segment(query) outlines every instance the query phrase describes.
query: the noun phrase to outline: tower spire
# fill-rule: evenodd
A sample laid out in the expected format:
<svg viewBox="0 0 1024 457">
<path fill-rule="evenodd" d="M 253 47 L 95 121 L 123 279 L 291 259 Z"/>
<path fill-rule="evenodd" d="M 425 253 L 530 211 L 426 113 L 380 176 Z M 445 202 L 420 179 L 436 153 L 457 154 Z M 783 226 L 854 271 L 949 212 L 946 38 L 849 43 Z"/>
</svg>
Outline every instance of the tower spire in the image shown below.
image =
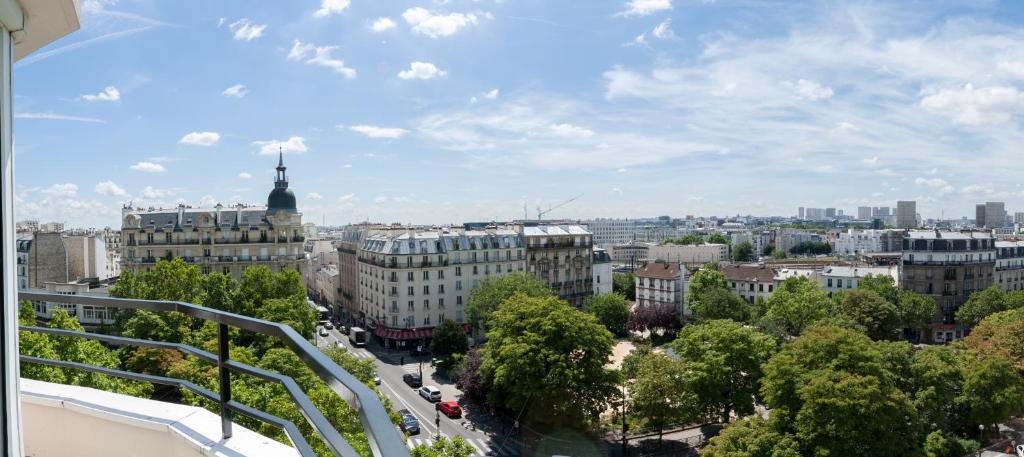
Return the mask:
<svg viewBox="0 0 1024 457">
<path fill-rule="evenodd" d="M 284 167 L 283 166 L 283 150 L 281 145 L 279 145 L 279 163 L 278 168 Z"/>
</svg>

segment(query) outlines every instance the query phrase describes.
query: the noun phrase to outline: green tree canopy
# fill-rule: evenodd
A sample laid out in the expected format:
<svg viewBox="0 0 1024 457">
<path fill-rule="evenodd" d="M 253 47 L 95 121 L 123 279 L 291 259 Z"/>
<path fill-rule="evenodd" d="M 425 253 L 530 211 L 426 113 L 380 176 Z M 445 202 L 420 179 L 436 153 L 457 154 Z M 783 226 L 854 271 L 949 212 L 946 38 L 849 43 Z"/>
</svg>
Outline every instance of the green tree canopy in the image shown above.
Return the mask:
<svg viewBox="0 0 1024 457">
<path fill-rule="evenodd" d="M 429 445 L 422 444 L 413 448 L 410 453 L 412 457 L 467 457 L 478 452 L 460 436 L 458 435 L 451 439 L 444 437 L 435 441 Z"/>
<path fill-rule="evenodd" d="M 721 233 L 716 232 L 711 234 L 707 238 L 707 243 L 714 244 L 726 244 L 726 245 L 730 244 L 730 240 Z"/>
<path fill-rule="evenodd" d="M 686 388 L 687 369 L 683 363 L 660 353 L 648 353 L 640 359 L 635 379 L 629 387 L 628 413 L 642 421 L 645 426 L 659 428 L 659 436 L 663 427 L 674 423 L 696 419 L 695 410 L 697 399 L 694 393 Z"/>
<path fill-rule="evenodd" d="M 1007 359 L 999 356 L 982 356 L 970 360 L 970 366 L 965 370 L 963 389 L 964 401 L 969 407 L 970 418 L 976 423 L 992 426 L 1001 422 L 1010 416 L 1024 411 L 1024 380 Z"/>
<path fill-rule="evenodd" d="M 521 294 L 531 297 L 554 297 L 554 293 L 547 284 L 531 276 L 521 273 L 513 274 L 485 279 L 476 287 L 471 290 L 468 297 L 466 308 L 468 321 L 478 328 L 485 330 L 488 328 L 490 317 L 499 307 L 502 303 L 516 294 Z"/>
<path fill-rule="evenodd" d="M 446 359 L 453 354 L 465 354 L 468 350 L 468 343 L 465 330 L 461 324 L 449 319 L 444 319 L 438 326 L 434 328 L 431 344 L 431 351 L 435 356 Z"/>
<path fill-rule="evenodd" d="M 749 322 L 754 310 L 752 306 L 725 288 L 713 287 L 691 295 L 690 306 L 697 321 L 706 321 L 718 319 L 728 319 L 738 322 Z"/>
<path fill-rule="evenodd" d="M 833 311 L 837 317 L 849 319 L 863 327 L 867 335 L 873 339 L 882 340 L 898 338 L 902 327 L 897 307 L 872 290 L 847 290 L 834 306 Z"/>
<path fill-rule="evenodd" d="M 962 306 L 956 312 L 957 321 L 969 327 L 974 327 L 983 319 L 988 316 L 1003 311 L 1024 308 L 1024 291 L 1015 291 L 1008 293 L 1003 292 L 998 285 L 993 285 L 982 291 L 974 292 Z"/>
<path fill-rule="evenodd" d="M 613 272 L 613 292 L 621 294 L 627 299 L 632 301 L 636 299 L 635 294 L 635 277 L 633 273 L 623 273 Z"/>
<path fill-rule="evenodd" d="M 732 256 L 733 260 L 737 262 L 748 262 L 757 260 L 757 255 L 752 244 L 748 241 L 742 241 L 733 247 Z"/>
<path fill-rule="evenodd" d="M 813 323 L 827 317 L 831 305 L 831 301 L 825 292 L 820 289 L 806 277 L 790 277 L 783 281 L 767 301 L 767 308 L 764 318 L 773 322 L 779 327 L 783 329 L 790 335 L 795 336 L 799 335 Z"/>
<path fill-rule="evenodd" d="M 626 326 L 630 317 L 630 309 L 626 297 L 615 292 L 597 295 L 589 298 L 585 301 L 584 308 L 587 312 L 593 314 L 601 324 L 605 326 L 613 335 L 621 336 L 626 334 Z"/>
<path fill-rule="evenodd" d="M 766 362 L 775 350 L 775 339 L 730 320 L 714 320 L 702 324 L 686 326 L 671 346 L 685 363 L 688 373 L 688 388 L 696 397 L 698 409 L 704 417 L 729 422 L 731 414 L 744 415 L 753 414 L 755 405 L 759 397 L 758 391 L 763 374 L 761 366 Z"/>
<path fill-rule="evenodd" d="M 717 288 L 728 289 L 728 285 L 724 274 L 716 268 L 710 264 L 704 266 L 693 274 L 689 280 L 689 292 L 688 301 L 691 302 L 706 290 Z"/>
<path fill-rule="evenodd" d="M 526 408 L 527 417 L 539 422 L 580 424 L 596 419 L 614 393 L 614 374 L 605 368 L 612 350 L 613 337 L 592 315 L 579 311 L 555 297 L 533 297 L 522 294 L 516 294 L 504 301 L 491 316 L 480 371 L 482 381 L 490 388 L 488 402 L 493 405 L 515 411 Z"/>
<path fill-rule="evenodd" d="M 985 317 L 964 341 L 967 348 L 982 356 L 997 355 L 1012 363 L 1020 374 L 1024 374 L 1024 334 L 1021 330 L 1024 326 L 1024 307 L 1019 309 L 1004 311 Z"/>
<path fill-rule="evenodd" d="M 712 438 L 707 445 L 701 452 L 702 457 L 801 457 L 799 445 L 795 437 L 782 431 L 777 419 L 765 419 L 758 416 L 753 416 L 730 424 L 717 436 Z"/>
</svg>

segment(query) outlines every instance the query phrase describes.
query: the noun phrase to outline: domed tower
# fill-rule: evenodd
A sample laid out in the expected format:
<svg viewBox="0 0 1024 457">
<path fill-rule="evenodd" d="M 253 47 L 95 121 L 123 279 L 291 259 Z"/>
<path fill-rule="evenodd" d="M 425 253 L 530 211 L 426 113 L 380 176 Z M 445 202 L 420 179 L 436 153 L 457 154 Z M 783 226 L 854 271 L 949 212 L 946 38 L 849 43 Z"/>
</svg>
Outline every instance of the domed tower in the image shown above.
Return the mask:
<svg viewBox="0 0 1024 457">
<path fill-rule="evenodd" d="M 283 163 L 283 152 L 279 149 L 279 164 L 276 168 L 277 171 L 274 189 L 270 193 L 267 200 L 268 216 L 278 212 L 297 213 L 296 198 L 292 190 L 288 189 L 288 183 L 285 171 L 286 169 Z"/>
</svg>

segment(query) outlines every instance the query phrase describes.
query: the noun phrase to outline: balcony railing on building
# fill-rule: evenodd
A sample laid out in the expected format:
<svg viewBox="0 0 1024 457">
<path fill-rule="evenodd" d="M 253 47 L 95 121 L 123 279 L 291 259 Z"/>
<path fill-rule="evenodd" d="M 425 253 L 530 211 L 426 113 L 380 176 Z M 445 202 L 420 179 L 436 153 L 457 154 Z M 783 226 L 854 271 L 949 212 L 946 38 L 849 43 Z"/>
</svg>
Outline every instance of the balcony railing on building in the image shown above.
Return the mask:
<svg viewBox="0 0 1024 457">
<path fill-rule="evenodd" d="M 21 360 L 25 362 L 85 371 L 126 379 L 182 388 L 219 405 L 223 440 L 231 439 L 234 413 L 243 415 L 283 430 L 302 457 L 316 456 L 313 449 L 292 422 L 234 401 L 231 396 L 231 372 L 242 373 L 282 385 L 309 424 L 336 456 L 358 456 L 358 454 L 311 401 L 292 378 L 232 360 L 229 351 L 229 327 L 279 338 L 332 390 L 358 413 L 373 455 L 409 457 L 404 437 L 392 423 L 387 412 L 373 391 L 352 375 L 342 369 L 289 326 L 282 324 L 212 309 L 188 303 L 29 292 L 19 292 L 19 300 L 38 302 L 58 302 L 69 304 L 179 313 L 218 324 L 218 353 L 214 354 L 188 345 L 35 326 L 20 326 L 22 331 L 43 333 L 60 336 L 92 339 L 114 346 L 131 346 L 175 350 L 217 365 L 219 392 L 214 392 L 186 380 L 113 369 L 80 363 L 22 355 Z"/>
</svg>

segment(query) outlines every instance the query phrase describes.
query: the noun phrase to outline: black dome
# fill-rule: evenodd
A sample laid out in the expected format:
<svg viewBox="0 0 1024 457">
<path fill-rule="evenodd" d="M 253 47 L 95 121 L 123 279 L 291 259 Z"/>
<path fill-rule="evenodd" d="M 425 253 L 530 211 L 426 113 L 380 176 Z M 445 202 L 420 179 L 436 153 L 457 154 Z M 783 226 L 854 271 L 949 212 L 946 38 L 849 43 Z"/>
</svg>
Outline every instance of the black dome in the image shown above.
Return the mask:
<svg viewBox="0 0 1024 457">
<path fill-rule="evenodd" d="M 282 187 L 277 187 L 268 195 L 267 206 L 268 210 L 273 210 L 296 211 L 296 197 L 291 189 Z"/>
</svg>

